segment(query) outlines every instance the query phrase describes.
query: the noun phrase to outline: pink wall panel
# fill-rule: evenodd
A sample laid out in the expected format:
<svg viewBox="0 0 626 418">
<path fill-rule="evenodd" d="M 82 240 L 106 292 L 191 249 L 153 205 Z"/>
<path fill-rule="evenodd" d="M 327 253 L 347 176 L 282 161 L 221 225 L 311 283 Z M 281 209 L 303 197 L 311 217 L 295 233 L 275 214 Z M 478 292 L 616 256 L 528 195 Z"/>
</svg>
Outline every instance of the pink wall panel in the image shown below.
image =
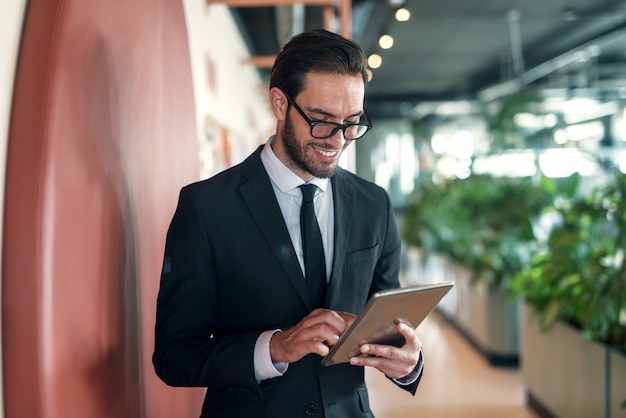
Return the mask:
<svg viewBox="0 0 626 418">
<path fill-rule="evenodd" d="M 3 331 L 6 417 L 10 418 L 33 417 L 51 418 L 88 417 L 193 417 L 199 414 L 203 389 L 169 389 L 155 377 L 151 364 L 154 312 L 164 238 L 180 186 L 196 179 L 198 162 L 190 68 L 182 3 L 174 0 L 30 0 L 19 62 L 8 150 L 3 268 Z"/>
</svg>

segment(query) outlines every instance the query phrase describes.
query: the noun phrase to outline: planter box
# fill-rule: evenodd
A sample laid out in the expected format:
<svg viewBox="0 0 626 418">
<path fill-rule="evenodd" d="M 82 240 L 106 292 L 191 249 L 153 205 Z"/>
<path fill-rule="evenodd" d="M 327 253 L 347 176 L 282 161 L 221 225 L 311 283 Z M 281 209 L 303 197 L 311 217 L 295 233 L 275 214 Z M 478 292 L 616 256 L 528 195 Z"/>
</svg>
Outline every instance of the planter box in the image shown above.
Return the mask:
<svg viewBox="0 0 626 418">
<path fill-rule="evenodd" d="M 404 274 L 408 285 L 414 285 L 445 281 L 454 281 L 455 285 L 440 302 L 437 307 L 438 311 L 443 313 L 447 317 L 451 317 L 456 316 L 458 293 L 456 284 L 460 275 L 465 274 L 469 275 L 469 271 L 464 271 L 447 257 L 439 254 L 426 254 L 423 250 L 413 247 L 408 247 L 405 252 Z"/>
<path fill-rule="evenodd" d="M 606 418 L 626 417 L 626 410 L 621 410 L 620 405 L 626 397 L 626 360 L 622 354 L 598 342 L 584 340 L 578 330 L 566 323 L 557 323 L 547 332 L 541 331 L 537 320 L 530 307 L 524 305 L 522 327 L 522 374 L 527 393 L 528 403 L 542 416 L 565 418 L 587 418 L 591 417 Z"/>
<path fill-rule="evenodd" d="M 502 366 L 517 366 L 519 355 L 519 304 L 510 302 L 506 293 L 489 290 L 483 283 L 471 284 L 471 271 L 445 256 L 434 254 L 426 256 L 421 250 L 409 247 L 406 251 L 406 265 L 405 269 L 408 285 L 450 280 L 454 281 L 455 285 L 439 304 L 436 309 L 493 365 Z"/>
<path fill-rule="evenodd" d="M 626 409 L 621 409 L 621 405 L 626 399 L 626 355 L 623 353 L 615 349 L 610 349 L 609 365 L 610 369 L 609 383 L 610 387 L 609 397 L 608 399 L 610 411 L 609 418 L 626 418 Z"/>
<path fill-rule="evenodd" d="M 458 308 L 455 320 L 461 330 L 485 356 L 491 364 L 517 366 L 519 357 L 519 303 L 511 302 L 507 293 L 502 291 L 489 289 L 487 285 L 481 282 L 471 284 L 471 275 L 459 277 L 456 283 L 458 294 Z"/>
</svg>

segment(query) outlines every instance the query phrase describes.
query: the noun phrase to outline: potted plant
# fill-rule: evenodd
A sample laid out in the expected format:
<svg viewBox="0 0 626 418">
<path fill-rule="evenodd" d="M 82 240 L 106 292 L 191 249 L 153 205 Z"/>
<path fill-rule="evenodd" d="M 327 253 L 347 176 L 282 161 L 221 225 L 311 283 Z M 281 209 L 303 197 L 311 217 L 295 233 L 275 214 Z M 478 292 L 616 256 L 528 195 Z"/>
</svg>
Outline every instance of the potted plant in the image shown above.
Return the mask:
<svg viewBox="0 0 626 418">
<path fill-rule="evenodd" d="M 531 178 L 513 178 L 484 175 L 473 175 L 468 178 L 449 181 L 438 184 L 421 181 L 408 202 L 402 218 L 402 232 L 404 241 L 407 245 L 420 248 L 428 254 L 444 255 L 450 264 L 458 264 L 468 271 L 468 275 L 458 274 L 451 278 L 455 279 L 454 306 L 445 305 L 444 315 L 453 322 L 486 357 L 493 364 L 516 365 L 519 348 L 518 337 L 518 306 L 509 301 L 509 286 L 511 278 L 530 260 L 531 249 L 535 242 L 533 221 L 551 200 L 550 194 L 543 185 Z M 453 267 L 446 270 L 448 275 L 459 269 Z"/>
<path fill-rule="evenodd" d="M 444 253 L 469 268 L 473 273 L 473 280 L 483 280 L 492 288 L 508 288 L 510 280 L 530 258 L 529 246 L 535 241 L 533 226 L 534 221 L 551 201 L 552 197 L 546 181 L 538 184 L 530 177 L 520 178 L 498 177 L 487 175 L 473 175 L 465 179 L 457 179 L 436 184 L 431 181 L 420 181 L 408 201 L 402 217 L 402 234 L 404 242 L 432 253 Z"/>
<path fill-rule="evenodd" d="M 550 232 L 548 238 L 538 250 L 529 266 L 517 274 L 511 282 L 513 293 L 524 298 L 531 312 L 526 315 L 525 331 L 523 372 L 531 401 L 534 396 L 549 409 L 559 416 L 611 416 L 609 410 L 615 411 L 626 397 L 625 384 L 605 384 L 626 375 L 625 365 L 618 371 L 611 369 L 620 363 L 626 365 L 625 350 L 626 344 L 626 263 L 623 252 L 626 247 L 626 174 L 612 167 L 608 184 L 583 197 L 572 195 L 555 200 L 552 210 L 559 220 Z M 556 360 L 552 354 L 576 351 L 583 353 L 574 365 Z M 585 395 L 578 398 L 565 397 L 554 389 L 560 386 Z M 560 335 L 570 335 L 567 342 L 562 343 L 556 338 Z M 544 340 L 545 348 L 541 344 L 540 338 Z M 542 358 L 543 353 L 547 353 L 548 358 Z M 549 379 L 563 379 L 558 382 Z"/>
</svg>

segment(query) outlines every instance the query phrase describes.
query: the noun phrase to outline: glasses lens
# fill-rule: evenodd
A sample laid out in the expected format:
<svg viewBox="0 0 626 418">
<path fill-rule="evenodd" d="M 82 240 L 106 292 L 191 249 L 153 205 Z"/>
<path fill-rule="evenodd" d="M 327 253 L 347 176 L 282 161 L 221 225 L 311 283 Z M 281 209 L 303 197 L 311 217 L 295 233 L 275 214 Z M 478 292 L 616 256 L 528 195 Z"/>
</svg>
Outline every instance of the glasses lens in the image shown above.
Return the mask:
<svg viewBox="0 0 626 418">
<path fill-rule="evenodd" d="M 323 139 L 330 137 L 336 134 L 336 133 L 339 128 L 337 125 L 330 123 L 315 123 L 312 127 L 311 132 L 312 136 L 316 138 Z M 369 129 L 367 125 L 350 125 L 345 128 L 344 133 L 344 138 L 350 140 L 354 139 L 358 139 L 364 135 Z"/>
<path fill-rule="evenodd" d="M 348 127 L 347 127 L 345 131 L 345 138 L 348 139 L 358 139 L 364 135 L 368 130 L 368 129 L 367 125 L 352 125 Z"/>
<path fill-rule="evenodd" d="M 313 137 L 322 139 L 327 138 L 333 135 L 336 131 L 338 127 L 336 125 L 328 123 L 316 123 L 311 126 L 311 133 Z"/>
</svg>

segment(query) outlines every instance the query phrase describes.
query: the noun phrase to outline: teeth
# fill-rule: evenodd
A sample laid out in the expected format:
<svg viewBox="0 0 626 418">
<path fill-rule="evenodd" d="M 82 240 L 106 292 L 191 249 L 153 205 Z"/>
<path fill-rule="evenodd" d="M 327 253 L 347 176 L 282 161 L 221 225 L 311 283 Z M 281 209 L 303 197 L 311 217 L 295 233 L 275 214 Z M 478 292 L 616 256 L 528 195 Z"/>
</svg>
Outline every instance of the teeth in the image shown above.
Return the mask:
<svg viewBox="0 0 626 418">
<path fill-rule="evenodd" d="M 316 151 L 320 154 L 327 157 L 331 157 L 335 155 L 336 155 L 336 151 L 330 151 L 317 148 L 316 147 Z"/>
</svg>

